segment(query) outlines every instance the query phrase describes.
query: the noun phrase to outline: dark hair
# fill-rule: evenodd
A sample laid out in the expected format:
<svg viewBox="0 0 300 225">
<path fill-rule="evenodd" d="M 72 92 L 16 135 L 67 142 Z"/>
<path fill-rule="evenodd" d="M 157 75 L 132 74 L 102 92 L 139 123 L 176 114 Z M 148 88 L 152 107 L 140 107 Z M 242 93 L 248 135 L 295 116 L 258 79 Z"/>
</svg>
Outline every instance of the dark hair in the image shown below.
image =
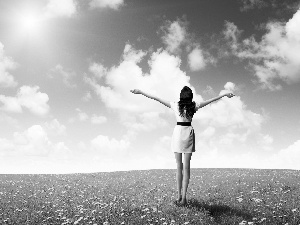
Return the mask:
<svg viewBox="0 0 300 225">
<path fill-rule="evenodd" d="M 196 105 L 194 101 L 192 101 L 193 97 L 193 93 L 191 89 L 189 87 L 185 86 L 184 86 L 181 91 L 180 96 L 180 101 L 178 102 L 179 106 L 179 112 L 181 117 L 185 117 L 188 119 L 192 119 L 193 116 L 195 112 L 195 105 Z M 184 111 L 185 108 L 185 113 Z"/>
</svg>

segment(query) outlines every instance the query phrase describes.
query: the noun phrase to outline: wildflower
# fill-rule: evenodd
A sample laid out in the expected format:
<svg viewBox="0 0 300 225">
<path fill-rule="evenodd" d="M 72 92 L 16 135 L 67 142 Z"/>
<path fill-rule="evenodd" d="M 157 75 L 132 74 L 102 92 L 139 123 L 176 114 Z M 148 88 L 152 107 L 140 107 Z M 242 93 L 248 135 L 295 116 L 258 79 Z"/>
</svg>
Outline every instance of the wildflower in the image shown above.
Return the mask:
<svg viewBox="0 0 300 225">
<path fill-rule="evenodd" d="M 259 221 L 262 222 L 266 220 L 266 218 L 263 218 Z"/>
<path fill-rule="evenodd" d="M 238 197 L 237 196 L 237 201 L 240 202 L 244 201 L 243 200 L 242 198 Z"/>
<path fill-rule="evenodd" d="M 80 217 L 77 221 L 74 222 L 74 224 L 78 224 L 83 218 L 84 217 Z"/>
</svg>

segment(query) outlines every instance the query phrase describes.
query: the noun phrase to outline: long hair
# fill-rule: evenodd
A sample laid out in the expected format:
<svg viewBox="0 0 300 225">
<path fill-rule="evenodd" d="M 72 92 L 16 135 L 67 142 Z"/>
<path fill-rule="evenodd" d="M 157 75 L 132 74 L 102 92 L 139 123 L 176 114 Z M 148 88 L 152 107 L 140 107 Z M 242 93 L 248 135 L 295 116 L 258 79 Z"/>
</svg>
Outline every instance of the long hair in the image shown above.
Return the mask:
<svg viewBox="0 0 300 225">
<path fill-rule="evenodd" d="M 195 105 L 196 105 L 194 101 L 192 101 L 193 97 L 193 93 L 191 89 L 189 87 L 185 86 L 184 86 L 181 91 L 180 96 L 180 101 L 178 102 L 179 106 L 179 112 L 181 117 L 185 117 L 188 119 L 192 119 L 195 112 Z"/>
</svg>

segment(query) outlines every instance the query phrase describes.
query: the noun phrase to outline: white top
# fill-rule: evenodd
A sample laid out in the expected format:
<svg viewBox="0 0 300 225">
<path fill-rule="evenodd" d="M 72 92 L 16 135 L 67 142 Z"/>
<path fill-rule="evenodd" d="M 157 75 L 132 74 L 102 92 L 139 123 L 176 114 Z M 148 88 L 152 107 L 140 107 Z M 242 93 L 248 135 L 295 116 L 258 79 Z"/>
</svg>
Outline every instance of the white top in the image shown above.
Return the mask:
<svg viewBox="0 0 300 225">
<path fill-rule="evenodd" d="M 190 120 L 185 117 L 180 116 L 179 108 L 178 103 L 179 102 L 170 102 L 171 109 L 174 111 L 176 117 L 176 121 L 179 122 L 191 122 L 192 120 L 191 118 Z M 195 112 L 200 108 L 200 103 L 196 103 Z M 185 110 L 186 112 L 185 108 L 184 111 L 183 115 L 185 115 Z"/>
</svg>

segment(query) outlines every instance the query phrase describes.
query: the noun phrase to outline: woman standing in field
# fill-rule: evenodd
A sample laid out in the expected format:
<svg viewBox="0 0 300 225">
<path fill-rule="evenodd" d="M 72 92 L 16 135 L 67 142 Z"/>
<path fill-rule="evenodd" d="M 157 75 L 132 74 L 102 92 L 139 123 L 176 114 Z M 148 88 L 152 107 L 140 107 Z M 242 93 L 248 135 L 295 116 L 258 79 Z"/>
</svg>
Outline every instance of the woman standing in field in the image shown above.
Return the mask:
<svg viewBox="0 0 300 225">
<path fill-rule="evenodd" d="M 192 152 L 195 152 L 195 136 L 193 127 L 191 126 L 191 122 L 194 114 L 198 109 L 203 107 L 225 96 L 230 98 L 234 96 L 232 93 L 227 93 L 203 102 L 196 103 L 193 101 L 193 94 L 192 90 L 188 86 L 184 86 L 181 91 L 180 96 L 180 102 L 169 102 L 161 99 L 157 97 L 146 93 L 138 89 L 131 90 L 132 93 L 137 94 L 141 94 L 151 99 L 153 99 L 172 109 L 176 115 L 177 124 L 174 129 L 172 137 L 171 148 L 175 155 L 177 166 L 177 180 L 178 198 L 174 203 L 181 206 L 187 205 L 186 195 L 190 177 L 190 163 Z M 182 154 L 184 154 L 184 160 L 182 164 Z"/>
</svg>

